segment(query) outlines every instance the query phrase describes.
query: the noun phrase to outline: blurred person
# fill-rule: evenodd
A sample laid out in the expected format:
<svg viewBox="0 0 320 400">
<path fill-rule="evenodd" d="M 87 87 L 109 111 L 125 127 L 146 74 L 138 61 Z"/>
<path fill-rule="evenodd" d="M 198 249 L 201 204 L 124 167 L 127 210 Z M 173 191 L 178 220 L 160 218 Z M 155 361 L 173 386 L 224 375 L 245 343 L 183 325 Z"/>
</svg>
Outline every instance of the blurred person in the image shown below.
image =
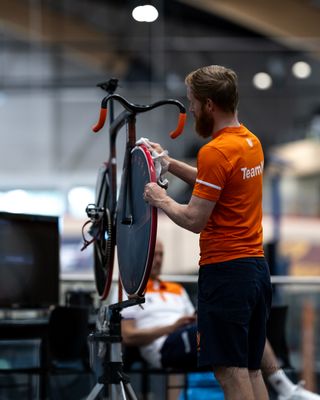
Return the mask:
<svg viewBox="0 0 320 400">
<path fill-rule="evenodd" d="M 156 243 L 152 267 L 150 274 L 150 278 L 147 284 L 145 295 L 145 302 L 142 307 L 138 306 L 129 307 L 122 310 L 122 335 L 124 344 L 129 345 L 139 346 L 142 357 L 152 366 L 157 368 L 166 367 L 178 367 L 196 368 L 196 361 L 194 357 L 194 351 L 188 351 L 191 345 L 184 343 L 190 343 L 196 336 L 196 323 L 195 309 L 183 286 L 177 283 L 169 282 L 164 282 L 160 280 L 163 257 L 163 244 L 159 239 Z"/>
<path fill-rule="evenodd" d="M 266 339 L 266 324 L 270 310 L 272 293 L 269 268 L 264 256 L 262 244 L 262 184 L 264 157 L 261 144 L 258 138 L 238 121 L 238 85 L 236 73 L 230 69 L 215 64 L 192 71 L 186 78 L 187 94 L 190 104 L 189 109 L 195 120 L 195 130 L 202 137 L 211 139 L 199 150 L 196 169 L 169 156 L 164 156 L 169 171 L 193 186 L 192 196 L 188 204 L 179 204 L 170 197 L 165 190 L 156 184 L 150 183 L 145 186 L 144 197 L 147 202 L 164 211 L 171 220 L 180 226 L 195 233 L 200 233 L 200 264 L 198 284 L 198 366 L 211 366 L 227 400 L 268 400 L 268 394 L 261 372 L 260 366 Z M 157 144 L 152 144 L 152 149 L 162 154 L 163 149 Z"/>
<path fill-rule="evenodd" d="M 161 281 L 160 277 L 162 268 L 164 253 L 163 243 L 157 239 L 150 277 L 145 295 L 145 302 L 142 309 L 139 305 L 122 309 L 122 331 L 123 343 L 128 346 L 138 346 L 142 357 L 149 365 L 155 368 L 176 368 L 186 370 L 195 370 L 197 366 L 196 322 L 195 309 L 183 286 L 177 283 Z M 279 400 L 320 400 L 319 396 L 304 389 L 300 384 L 296 385 L 290 380 L 279 366 L 275 355 L 270 344 L 267 339 L 263 355 L 261 368 L 264 376 L 277 394 Z"/>
</svg>

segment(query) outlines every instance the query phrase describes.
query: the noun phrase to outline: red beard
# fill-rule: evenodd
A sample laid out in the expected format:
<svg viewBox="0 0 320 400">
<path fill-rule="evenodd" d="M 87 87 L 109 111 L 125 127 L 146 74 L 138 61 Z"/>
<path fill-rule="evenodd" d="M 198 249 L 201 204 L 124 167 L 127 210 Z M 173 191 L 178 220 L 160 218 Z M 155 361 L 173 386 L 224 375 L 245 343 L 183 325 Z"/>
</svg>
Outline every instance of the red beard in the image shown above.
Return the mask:
<svg viewBox="0 0 320 400">
<path fill-rule="evenodd" d="M 212 135 L 214 127 L 214 120 L 211 114 L 210 114 L 204 110 L 204 106 L 202 106 L 201 113 L 198 117 L 195 117 L 195 129 L 199 136 L 206 138 L 210 137 Z"/>
</svg>

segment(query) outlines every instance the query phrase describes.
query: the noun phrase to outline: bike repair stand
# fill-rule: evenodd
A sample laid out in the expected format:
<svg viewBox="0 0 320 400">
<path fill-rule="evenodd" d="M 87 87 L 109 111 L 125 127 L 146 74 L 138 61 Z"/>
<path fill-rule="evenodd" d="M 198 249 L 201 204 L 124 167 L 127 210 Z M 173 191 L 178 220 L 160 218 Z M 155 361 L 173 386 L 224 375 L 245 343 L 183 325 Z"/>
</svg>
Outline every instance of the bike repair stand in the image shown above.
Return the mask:
<svg viewBox="0 0 320 400">
<path fill-rule="evenodd" d="M 103 322 L 103 329 L 89 335 L 89 342 L 97 342 L 104 346 L 103 359 L 103 374 L 98 378 L 98 382 L 94 387 L 89 395 L 88 394 L 87 400 L 95 400 L 101 394 L 104 389 L 107 389 L 108 397 L 106 397 L 112 399 L 119 398 L 125 400 L 138 400 L 131 386 L 129 377 L 123 372 L 123 367 L 121 343 L 122 342 L 121 331 L 121 319 L 122 319 L 120 311 L 124 308 L 144 303 L 146 298 L 142 297 L 138 297 L 110 305 L 108 309 L 111 313 L 108 321 L 106 318 Z M 111 396 L 110 395 L 109 388 L 111 388 Z M 113 389 L 117 389 L 114 394 Z"/>
</svg>

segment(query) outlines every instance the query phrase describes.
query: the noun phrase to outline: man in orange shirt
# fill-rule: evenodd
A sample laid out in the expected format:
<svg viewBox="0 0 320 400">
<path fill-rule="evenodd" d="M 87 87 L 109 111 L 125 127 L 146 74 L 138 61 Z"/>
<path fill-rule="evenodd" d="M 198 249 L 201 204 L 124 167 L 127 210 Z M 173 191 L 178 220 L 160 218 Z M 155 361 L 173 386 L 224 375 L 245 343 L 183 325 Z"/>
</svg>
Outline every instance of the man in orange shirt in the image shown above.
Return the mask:
<svg viewBox="0 0 320 400">
<path fill-rule="evenodd" d="M 121 324 L 123 343 L 127 346 L 138 346 L 142 357 L 149 365 L 155 368 L 167 367 L 188 370 L 195 370 L 197 363 L 196 322 L 195 309 L 186 291 L 179 283 L 161 281 L 161 276 L 164 253 L 164 247 L 162 241 L 157 239 L 150 276 L 145 293 L 145 302 L 142 309 L 139 305 L 123 309 L 121 313 L 122 317 Z M 266 339 L 261 365 L 261 369 L 265 379 L 277 395 L 277 400 L 320 400 L 320 396 L 304 389 L 302 383 L 294 384 L 280 367 L 270 343 Z"/>
<path fill-rule="evenodd" d="M 164 211 L 173 221 L 182 227 L 196 233 L 200 233 L 200 265 L 198 286 L 198 336 L 199 366 L 211 365 L 227 400 L 268 400 L 268 394 L 261 373 L 260 366 L 266 338 L 266 324 L 271 304 L 271 286 L 268 266 L 264 258 L 262 243 L 262 178 L 264 161 L 262 148 L 258 138 L 240 123 L 237 116 L 238 94 L 237 76 L 234 71 L 221 66 L 202 67 L 186 76 L 187 93 L 190 104 L 190 111 L 195 119 L 195 128 L 199 136 L 213 139 L 201 148 L 198 155 L 197 169 L 167 156 L 169 171 L 194 186 L 192 197 L 187 205 L 179 204 L 169 197 L 164 189 L 153 183 L 146 185 L 144 195 L 145 200 Z M 161 152 L 161 146 L 153 144 L 154 150 Z"/>
</svg>

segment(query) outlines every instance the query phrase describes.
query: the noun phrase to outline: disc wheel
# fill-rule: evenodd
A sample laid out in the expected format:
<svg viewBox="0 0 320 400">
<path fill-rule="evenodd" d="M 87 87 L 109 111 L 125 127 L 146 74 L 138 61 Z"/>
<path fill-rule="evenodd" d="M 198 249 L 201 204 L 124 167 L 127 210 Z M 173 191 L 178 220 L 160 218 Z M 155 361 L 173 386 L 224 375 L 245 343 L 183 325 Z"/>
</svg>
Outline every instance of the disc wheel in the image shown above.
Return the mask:
<svg viewBox="0 0 320 400">
<path fill-rule="evenodd" d="M 144 201 L 143 194 L 145 185 L 150 182 L 156 182 L 156 175 L 153 161 L 148 150 L 142 145 L 133 148 L 127 168 L 123 172 L 117 211 L 116 235 L 117 239 L 117 252 L 120 278 L 125 291 L 130 295 L 143 295 L 151 270 L 155 246 L 157 227 L 157 209 Z"/>
</svg>

